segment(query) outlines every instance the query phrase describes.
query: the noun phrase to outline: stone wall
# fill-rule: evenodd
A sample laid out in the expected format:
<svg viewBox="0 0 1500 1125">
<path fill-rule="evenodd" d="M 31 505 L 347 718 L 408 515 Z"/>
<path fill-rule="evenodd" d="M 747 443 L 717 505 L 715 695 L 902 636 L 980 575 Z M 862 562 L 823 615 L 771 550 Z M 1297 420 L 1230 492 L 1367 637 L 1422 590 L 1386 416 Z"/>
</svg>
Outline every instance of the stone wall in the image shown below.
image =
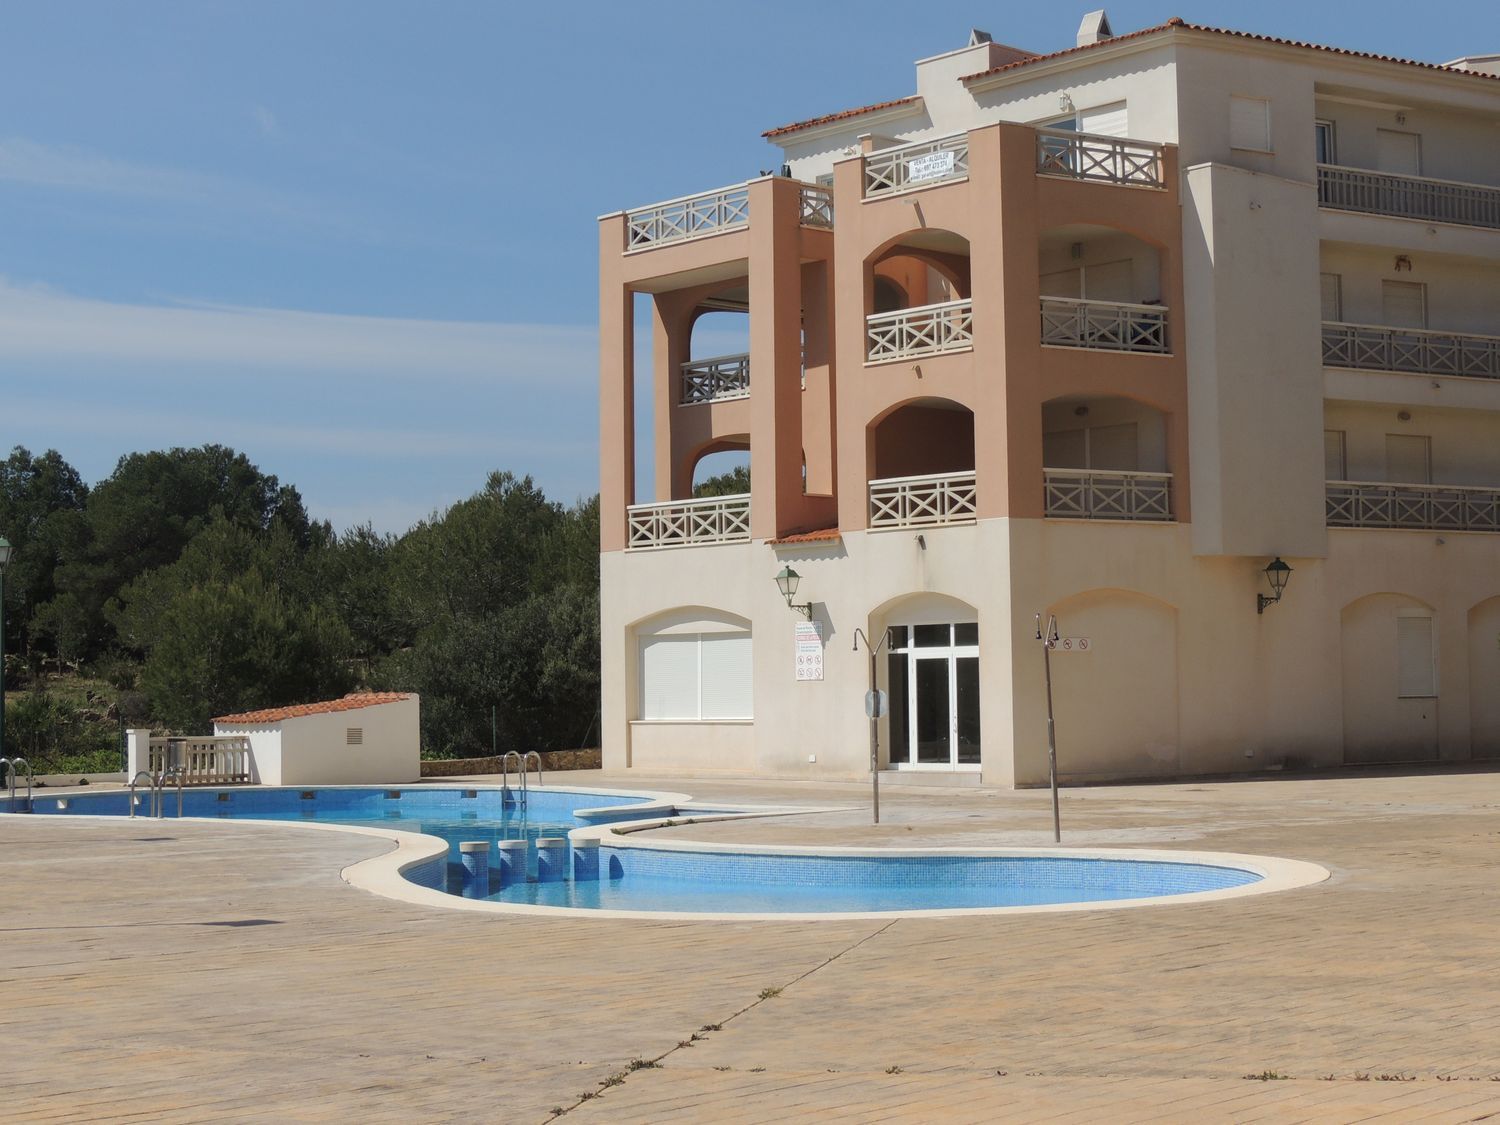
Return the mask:
<svg viewBox="0 0 1500 1125">
<path fill-rule="evenodd" d="M 425 760 L 421 762 L 421 776 L 425 778 L 435 778 L 472 775 L 500 774 L 502 757 L 490 757 L 444 760 Z M 601 767 L 601 751 L 597 748 L 572 751 L 557 751 L 539 752 L 544 773 L 570 770 L 597 769 Z"/>
</svg>

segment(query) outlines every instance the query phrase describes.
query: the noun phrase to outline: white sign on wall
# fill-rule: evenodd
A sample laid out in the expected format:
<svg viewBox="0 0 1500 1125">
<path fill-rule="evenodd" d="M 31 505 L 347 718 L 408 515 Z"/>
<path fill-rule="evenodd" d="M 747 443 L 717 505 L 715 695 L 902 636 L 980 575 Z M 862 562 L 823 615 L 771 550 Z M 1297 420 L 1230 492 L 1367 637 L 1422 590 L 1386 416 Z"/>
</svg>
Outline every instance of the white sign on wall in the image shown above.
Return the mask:
<svg viewBox="0 0 1500 1125">
<path fill-rule="evenodd" d="M 907 161 L 907 182 L 920 182 L 951 175 L 955 168 L 955 152 L 951 150 L 944 150 L 915 157 Z"/>
<path fill-rule="evenodd" d="M 822 681 L 824 677 L 824 649 L 821 623 L 814 621 L 798 621 L 795 626 L 794 639 L 797 681 Z"/>
</svg>

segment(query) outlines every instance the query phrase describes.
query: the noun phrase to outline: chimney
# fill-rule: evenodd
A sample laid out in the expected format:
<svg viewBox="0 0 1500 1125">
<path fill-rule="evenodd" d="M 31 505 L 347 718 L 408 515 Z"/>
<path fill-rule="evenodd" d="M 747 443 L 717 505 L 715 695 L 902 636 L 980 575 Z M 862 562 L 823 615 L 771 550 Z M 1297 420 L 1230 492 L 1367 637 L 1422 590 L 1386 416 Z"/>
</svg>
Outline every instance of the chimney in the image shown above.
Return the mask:
<svg viewBox="0 0 1500 1125">
<path fill-rule="evenodd" d="M 1081 47 L 1099 43 L 1114 37 L 1105 9 L 1100 9 L 1086 14 L 1081 21 L 1077 35 L 1077 46 Z"/>
</svg>

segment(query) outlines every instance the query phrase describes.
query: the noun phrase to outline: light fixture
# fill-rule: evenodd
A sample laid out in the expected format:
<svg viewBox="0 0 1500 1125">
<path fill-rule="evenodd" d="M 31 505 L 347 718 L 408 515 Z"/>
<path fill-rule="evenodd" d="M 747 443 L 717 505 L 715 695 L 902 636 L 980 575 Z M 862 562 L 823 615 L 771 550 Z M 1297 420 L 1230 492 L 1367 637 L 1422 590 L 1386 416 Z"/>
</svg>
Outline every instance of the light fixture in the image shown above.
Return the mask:
<svg viewBox="0 0 1500 1125">
<path fill-rule="evenodd" d="M 811 620 L 812 616 L 812 608 L 810 603 L 797 604 L 793 602 L 800 580 L 800 575 L 787 564 L 775 577 L 775 581 L 778 588 L 789 608 L 802 614 L 806 619 Z"/>
<path fill-rule="evenodd" d="M 1067 92 L 1062 92 L 1059 96 L 1059 110 L 1063 112 L 1070 112 L 1074 110 L 1074 104 L 1070 96 Z"/>
<path fill-rule="evenodd" d="M 1397 255 L 1394 260 L 1394 268 L 1396 272 L 1409 272 L 1413 270 L 1413 266 L 1412 259 L 1407 255 Z"/>
<path fill-rule="evenodd" d="M 1262 615 L 1265 608 L 1280 601 L 1289 577 L 1293 569 L 1278 556 L 1263 570 L 1274 596 L 1257 594 L 1257 612 Z"/>
</svg>

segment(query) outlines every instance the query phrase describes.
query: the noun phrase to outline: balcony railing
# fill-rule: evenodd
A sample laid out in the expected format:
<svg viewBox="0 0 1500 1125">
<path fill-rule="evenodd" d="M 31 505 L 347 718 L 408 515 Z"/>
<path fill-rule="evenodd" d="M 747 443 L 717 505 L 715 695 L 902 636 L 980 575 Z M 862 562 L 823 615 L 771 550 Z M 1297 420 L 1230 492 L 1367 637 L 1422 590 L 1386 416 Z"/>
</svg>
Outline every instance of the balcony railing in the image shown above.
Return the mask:
<svg viewBox="0 0 1500 1125">
<path fill-rule="evenodd" d="M 251 779 L 251 750 L 249 738 L 242 736 L 215 736 L 211 737 L 173 737 L 151 738 L 148 744 L 148 769 L 159 774 L 175 767 L 183 768 L 183 783 L 188 786 L 248 783 Z"/>
<path fill-rule="evenodd" d="M 972 348 L 973 323 L 972 300 L 952 301 L 867 316 L 867 361 L 871 363 L 913 358 Z"/>
<path fill-rule="evenodd" d="M 911 527 L 971 522 L 977 517 L 975 473 L 971 470 L 966 472 L 920 475 L 869 481 L 870 523 L 871 528 Z"/>
<path fill-rule="evenodd" d="M 1168 522 L 1173 519 L 1171 495 L 1172 474 L 1147 472 L 1078 470 L 1046 468 L 1044 472 L 1045 486 L 1045 516 L 1055 518 Z"/>
<path fill-rule="evenodd" d="M 748 397 L 750 373 L 748 352 L 687 362 L 681 365 L 682 381 L 681 406 Z"/>
<path fill-rule="evenodd" d="M 1167 332 L 1167 310 L 1164 306 L 1085 300 L 1057 297 L 1042 297 L 1041 302 L 1041 343 L 1052 345 L 1093 349 L 1164 354 L 1169 351 Z"/>
<path fill-rule="evenodd" d="M 1500 531 L 1500 489 L 1461 486 L 1332 481 L 1327 483 L 1327 525 L 1334 527 L 1413 529 L 1464 531 Z"/>
<path fill-rule="evenodd" d="M 1464 335 L 1434 331 L 1325 322 L 1322 327 L 1323 362 L 1326 366 L 1407 373 L 1500 379 L 1500 336 Z"/>
<path fill-rule="evenodd" d="M 1328 208 L 1436 222 L 1500 229 L 1500 188 L 1489 186 L 1402 175 L 1330 165 L 1318 165 L 1318 195 L 1320 204 Z"/>
<path fill-rule="evenodd" d="M 871 197 L 966 178 L 969 170 L 968 137 L 966 133 L 933 141 L 905 145 L 881 150 L 867 155 L 864 161 L 864 197 Z"/>
<path fill-rule="evenodd" d="M 748 541 L 750 537 L 750 495 L 746 493 L 691 500 L 635 505 L 628 507 L 628 548 L 639 549 Z"/>
<path fill-rule="evenodd" d="M 1152 143 L 1064 130 L 1037 129 L 1037 174 L 1105 183 L 1160 188 L 1164 186 L 1162 145 Z"/>
<path fill-rule="evenodd" d="M 717 234 L 744 227 L 749 223 L 749 194 L 747 184 L 735 186 L 667 201 L 627 213 L 627 250 L 647 248 L 666 243 Z"/>
<path fill-rule="evenodd" d="M 800 225 L 829 229 L 833 229 L 833 195 L 830 189 L 816 186 L 804 185 L 801 189 L 800 216 Z"/>
</svg>

